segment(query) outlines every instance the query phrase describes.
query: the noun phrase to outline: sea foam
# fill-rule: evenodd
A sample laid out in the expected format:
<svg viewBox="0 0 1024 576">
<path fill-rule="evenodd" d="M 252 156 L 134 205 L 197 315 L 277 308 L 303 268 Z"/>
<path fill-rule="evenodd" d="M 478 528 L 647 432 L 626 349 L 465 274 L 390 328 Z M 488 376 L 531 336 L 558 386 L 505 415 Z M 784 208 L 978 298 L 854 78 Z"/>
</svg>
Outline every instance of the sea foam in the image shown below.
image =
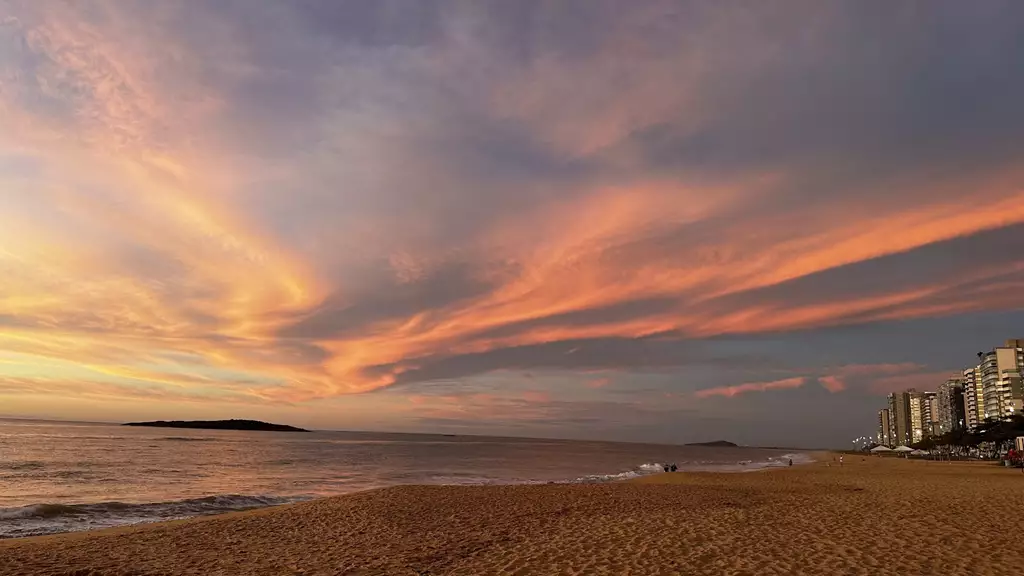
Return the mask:
<svg viewBox="0 0 1024 576">
<path fill-rule="evenodd" d="M 18 507 L 0 508 L 0 538 L 5 538 L 47 534 L 61 532 L 93 529 L 113 526 L 161 521 L 258 508 L 289 503 L 309 499 L 309 497 L 288 497 L 233 495 L 217 495 L 200 498 L 154 503 L 126 503 L 117 501 L 86 504 L 41 503 Z"/>
</svg>

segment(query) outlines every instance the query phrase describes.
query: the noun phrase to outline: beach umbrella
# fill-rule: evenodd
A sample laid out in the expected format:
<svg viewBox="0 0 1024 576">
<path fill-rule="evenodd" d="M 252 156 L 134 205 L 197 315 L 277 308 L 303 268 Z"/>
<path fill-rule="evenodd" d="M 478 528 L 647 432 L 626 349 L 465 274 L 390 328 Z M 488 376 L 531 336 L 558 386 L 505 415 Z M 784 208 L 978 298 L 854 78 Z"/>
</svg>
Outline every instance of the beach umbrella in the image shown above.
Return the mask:
<svg viewBox="0 0 1024 576">
<path fill-rule="evenodd" d="M 920 456 L 925 456 L 929 455 L 929 452 L 922 450 L 917 449 L 919 450 L 914 450 L 910 453 L 911 455 Z"/>
<path fill-rule="evenodd" d="M 875 453 L 892 452 L 893 450 L 886 446 L 880 445 L 873 448 L 869 452 Z"/>
<path fill-rule="evenodd" d="M 912 452 L 915 450 L 905 445 L 902 445 L 897 447 L 893 450 L 896 452 L 904 453 L 908 452 Z"/>
</svg>

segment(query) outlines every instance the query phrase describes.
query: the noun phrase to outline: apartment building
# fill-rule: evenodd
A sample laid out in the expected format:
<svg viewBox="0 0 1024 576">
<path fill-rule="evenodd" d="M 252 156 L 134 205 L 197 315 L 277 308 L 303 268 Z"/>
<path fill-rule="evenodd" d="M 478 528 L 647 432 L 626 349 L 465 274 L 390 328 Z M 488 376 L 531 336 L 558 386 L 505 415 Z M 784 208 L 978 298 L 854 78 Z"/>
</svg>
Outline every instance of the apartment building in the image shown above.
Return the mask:
<svg viewBox="0 0 1024 576">
<path fill-rule="evenodd" d="M 905 445 L 912 443 L 911 428 L 911 420 L 910 413 L 911 411 L 909 393 L 905 392 L 897 392 L 888 395 L 890 426 L 892 437 L 892 441 L 894 445 Z"/>
<path fill-rule="evenodd" d="M 963 392 L 965 419 L 965 426 L 967 430 L 974 430 L 984 419 L 984 408 L 983 391 L 979 375 L 980 371 L 980 367 L 974 366 L 963 369 Z"/>
<path fill-rule="evenodd" d="M 882 408 L 878 414 L 878 431 L 876 440 L 878 444 L 891 447 L 895 446 L 895 433 L 892 426 L 892 421 L 890 417 L 890 412 L 889 408 Z"/>
<path fill-rule="evenodd" d="M 981 403 L 983 419 L 1008 417 L 1023 410 L 1024 392 L 1021 385 L 1021 377 L 1024 370 L 1024 340 L 1008 340 L 1005 345 L 978 355 L 979 361 L 977 375 L 982 393 Z"/>
<path fill-rule="evenodd" d="M 966 421 L 964 391 L 965 387 L 964 379 L 960 377 L 952 377 L 940 385 L 937 395 L 938 425 L 938 433 L 942 434 L 966 428 Z"/>
<path fill-rule="evenodd" d="M 973 430 L 987 419 L 1004 419 L 1017 414 L 1024 414 L 1024 339 L 1010 339 L 1002 346 L 977 354 L 977 364 L 964 369 L 960 375 L 948 379 L 940 385 L 938 392 L 919 392 L 913 389 L 888 394 L 886 407 L 878 413 L 878 442 L 890 446 L 907 445 L 919 442 L 928 437 L 960 429 Z"/>
</svg>

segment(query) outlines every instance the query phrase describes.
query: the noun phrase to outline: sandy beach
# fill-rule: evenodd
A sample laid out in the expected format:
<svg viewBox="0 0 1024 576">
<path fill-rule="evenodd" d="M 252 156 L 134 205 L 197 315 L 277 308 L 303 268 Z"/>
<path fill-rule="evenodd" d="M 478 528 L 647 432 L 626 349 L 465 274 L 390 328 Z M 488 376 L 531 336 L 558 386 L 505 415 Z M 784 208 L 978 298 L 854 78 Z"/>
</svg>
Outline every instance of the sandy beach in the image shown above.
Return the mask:
<svg viewBox="0 0 1024 576">
<path fill-rule="evenodd" d="M 435 486 L 397 487 L 269 509 L 167 523 L 92 532 L 0 541 L 0 574 L 26 576 L 65 575 L 84 576 L 261 575 L 683 574 L 734 575 L 847 574 L 1009 575 L 1021 573 L 1024 542 L 1024 473 L 987 464 L 907 461 L 892 458 L 848 457 L 843 467 L 825 465 L 833 457 L 823 454 L 821 462 L 792 468 L 740 474 L 677 473 L 653 476 L 622 484 L 463 487 Z"/>
</svg>

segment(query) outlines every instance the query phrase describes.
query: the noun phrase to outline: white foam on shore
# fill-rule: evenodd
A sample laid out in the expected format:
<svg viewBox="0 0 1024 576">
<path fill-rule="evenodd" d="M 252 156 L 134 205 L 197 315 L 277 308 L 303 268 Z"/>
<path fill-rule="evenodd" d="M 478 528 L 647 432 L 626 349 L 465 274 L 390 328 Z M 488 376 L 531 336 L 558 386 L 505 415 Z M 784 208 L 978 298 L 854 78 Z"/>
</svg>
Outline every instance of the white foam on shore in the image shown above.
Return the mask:
<svg viewBox="0 0 1024 576">
<path fill-rule="evenodd" d="M 635 469 L 619 473 L 600 475 L 589 475 L 580 477 L 569 481 L 568 483 L 597 483 L 621 481 L 642 476 L 659 473 L 664 471 L 664 464 L 656 463 L 646 463 L 638 466 Z"/>
<path fill-rule="evenodd" d="M 11 508 L 0 508 L 0 538 L 23 537 L 171 520 L 272 506 L 305 500 L 310 497 L 287 497 L 231 495 L 217 495 L 208 497 L 156 503 L 143 503 L 105 502 L 90 504 L 43 503 Z"/>
<path fill-rule="evenodd" d="M 790 453 L 777 456 L 770 457 L 763 461 L 756 461 L 747 460 L 731 463 L 716 461 L 698 461 L 677 463 L 677 472 L 744 472 L 775 468 L 788 467 L 791 460 L 794 466 L 814 462 L 814 458 L 810 454 L 800 453 Z M 569 481 L 567 483 L 592 483 L 615 482 L 664 472 L 666 464 L 658 463 L 644 463 L 632 470 L 611 474 L 582 476 Z"/>
</svg>

